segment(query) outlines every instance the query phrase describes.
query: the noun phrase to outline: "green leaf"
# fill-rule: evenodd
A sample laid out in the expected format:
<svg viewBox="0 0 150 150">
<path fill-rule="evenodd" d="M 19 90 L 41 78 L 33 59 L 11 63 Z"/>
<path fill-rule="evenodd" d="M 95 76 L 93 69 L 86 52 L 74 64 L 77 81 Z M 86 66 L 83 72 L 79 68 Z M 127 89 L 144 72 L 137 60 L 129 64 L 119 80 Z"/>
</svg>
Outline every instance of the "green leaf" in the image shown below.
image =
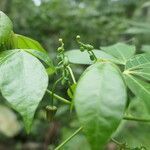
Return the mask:
<svg viewBox="0 0 150 150">
<path fill-rule="evenodd" d="M 124 76 L 126 83 L 129 88 L 135 95 L 136 96 L 138 97 L 145 102 L 150 113 L 150 108 L 149 110 L 150 106 L 150 84 L 129 74 L 124 74 Z"/>
<path fill-rule="evenodd" d="M 37 50 L 42 52 L 46 52 L 42 46 L 41 47 L 40 43 L 32 39 L 22 35 L 16 34 L 14 34 L 13 39 L 13 48 L 16 49 L 32 49 Z"/>
<path fill-rule="evenodd" d="M 149 81 L 150 79 L 150 55 L 149 53 L 145 53 L 143 54 L 135 55 L 135 56 L 127 61 L 125 68 L 126 70 L 123 72 L 130 74 L 136 75 L 141 77 Z"/>
<path fill-rule="evenodd" d="M 5 15 L 1 10 L 0 13 L 0 50 L 5 50 L 6 45 L 10 45 L 8 44 L 10 41 L 10 39 L 12 34 L 13 26 L 11 20 L 7 17 L 9 16 Z"/>
<path fill-rule="evenodd" d="M 8 57 L 16 52 L 13 50 L 7 50 L 5 51 L 0 52 L 0 64 L 4 62 L 7 58 Z"/>
<path fill-rule="evenodd" d="M 147 123 L 142 123 L 130 121 L 123 120 L 120 125 L 119 128 L 117 138 L 114 139 L 116 139 L 121 143 L 125 143 L 125 141 L 130 148 L 131 146 L 131 149 L 129 150 L 141 150 L 143 149 L 136 148 L 134 147 L 139 147 L 143 146 L 147 149 L 145 150 L 149 150 L 150 148 L 149 140 L 150 138 L 149 129 L 150 131 L 149 124 Z M 139 105 L 138 107 L 140 107 Z"/>
<path fill-rule="evenodd" d="M 89 141 L 91 144 L 92 150 L 102 150 L 107 142 L 110 138 L 113 133 L 117 128 L 123 116 L 125 107 L 126 105 L 126 88 L 122 79 L 121 74 L 117 67 L 111 64 L 111 63 L 106 62 L 104 63 L 96 63 L 88 68 L 81 77 L 77 85 L 74 97 L 75 106 L 79 120 Z"/>
<path fill-rule="evenodd" d="M 118 59 L 120 62 L 120 63 L 125 64 L 128 59 L 132 57 L 135 53 L 136 49 L 135 50 L 135 46 L 131 45 L 129 45 L 122 43 L 118 43 L 110 46 L 105 47 L 101 47 L 102 50 Z"/>
<path fill-rule="evenodd" d="M 131 27 L 127 30 L 126 31 L 125 33 L 128 34 L 150 34 L 150 29 L 143 28 L 137 27 Z"/>
<path fill-rule="evenodd" d="M 53 64 L 50 58 L 47 53 L 46 53 L 32 49 L 21 49 L 31 54 L 41 60 L 48 66 L 54 68 Z"/>
<path fill-rule="evenodd" d="M 138 98 L 139 97 L 135 97 L 131 99 L 130 98 L 130 103 L 126 111 L 126 114 L 130 116 L 134 116 L 136 118 L 140 117 L 138 118 L 144 118 L 148 119 L 149 118 L 150 119 L 149 109 L 147 108 L 146 103 L 143 103 L 142 99 Z"/>
<path fill-rule="evenodd" d="M 150 34 L 150 24 L 147 22 L 142 23 L 144 22 L 139 22 L 131 21 L 129 23 L 133 26 L 129 28 L 128 28 L 125 33 L 130 34 Z"/>
<path fill-rule="evenodd" d="M 142 45 L 141 51 L 142 50 L 144 52 L 150 53 L 150 45 Z"/>
<path fill-rule="evenodd" d="M 76 88 L 76 84 L 72 84 L 70 88 L 68 88 L 67 92 L 68 96 L 72 99 L 74 94 L 74 92 Z"/>
<path fill-rule="evenodd" d="M 92 62 L 87 51 L 82 52 L 78 49 L 74 49 L 76 50 L 71 50 L 66 52 L 65 55 L 67 55 L 69 59 L 70 62 L 76 64 L 83 64 L 87 65 L 92 64 L 94 63 Z M 108 60 L 113 62 L 117 64 L 121 64 L 120 63 L 117 59 L 110 55 L 100 50 L 93 50 L 94 53 L 98 59 Z"/>
<path fill-rule="evenodd" d="M 45 69 L 39 60 L 33 56 L 24 51 L 13 50 L 17 52 L 7 58 L 0 66 L 0 89 L 3 96 L 11 105 L 12 107 L 22 115 L 26 130 L 29 132 L 30 130 L 34 115 L 39 103 L 42 99 L 47 88 L 48 82 L 48 76 Z"/>
</svg>

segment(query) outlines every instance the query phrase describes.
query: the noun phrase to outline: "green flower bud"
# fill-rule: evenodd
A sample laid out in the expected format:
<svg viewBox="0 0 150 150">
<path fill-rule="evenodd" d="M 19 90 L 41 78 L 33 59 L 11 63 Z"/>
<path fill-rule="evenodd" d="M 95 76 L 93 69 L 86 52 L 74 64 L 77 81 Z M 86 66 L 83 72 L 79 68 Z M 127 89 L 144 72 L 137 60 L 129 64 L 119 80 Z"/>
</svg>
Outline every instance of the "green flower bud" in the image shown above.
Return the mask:
<svg viewBox="0 0 150 150">
<path fill-rule="evenodd" d="M 52 106 L 48 105 L 47 107 L 46 105 L 46 117 L 48 121 L 52 121 L 53 120 L 55 115 L 57 111 L 57 107 L 56 106 Z"/>
<path fill-rule="evenodd" d="M 91 54 L 90 53 L 90 58 L 93 62 L 95 60 L 94 56 Z"/>
</svg>

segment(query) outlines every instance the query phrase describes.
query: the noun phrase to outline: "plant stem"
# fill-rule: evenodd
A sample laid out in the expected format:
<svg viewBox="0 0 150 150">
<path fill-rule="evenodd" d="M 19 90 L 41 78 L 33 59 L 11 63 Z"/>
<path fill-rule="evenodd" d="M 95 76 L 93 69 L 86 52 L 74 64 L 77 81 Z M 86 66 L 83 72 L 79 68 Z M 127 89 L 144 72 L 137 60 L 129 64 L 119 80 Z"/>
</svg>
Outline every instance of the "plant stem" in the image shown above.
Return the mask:
<svg viewBox="0 0 150 150">
<path fill-rule="evenodd" d="M 150 119 L 140 118 L 138 118 L 130 116 L 126 116 L 122 118 L 125 120 L 135 121 L 144 122 L 150 122 Z"/>
<path fill-rule="evenodd" d="M 58 150 L 62 147 L 68 142 L 77 134 L 84 128 L 82 127 L 81 127 L 78 129 L 69 137 L 57 147 L 53 150 Z"/>
<path fill-rule="evenodd" d="M 116 145 L 120 146 L 124 145 L 123 144 L 112 138 L 111 137 L 111 141 L 115 143 Z"/>
<path fill-rule="evenodd" d="M 125 144 L 127 143 L 121 143 L 116 140 L 113 138 L 111 138 L 112 143 L 113 142 L 121 148 L 121 150 L 128 149 L 130 148 Z"/>
<path fill-rule="evenodd" d="M 75 76 L 74 75 L 72 70 L 69 66 L 67 67 L 72 79 L 74 84 L 76 84 Z"/>
<path fill-rule="evenodd" d="M 51 96 L 53 93 L 53 95 L 56 99 L 60 100 L 60 101 L 70 105 L 72 103 L 70 101 L 54 93 L 54 95 L 53 92 L 47 89 L 47 94 L 48 92 Z"/>
</svg>

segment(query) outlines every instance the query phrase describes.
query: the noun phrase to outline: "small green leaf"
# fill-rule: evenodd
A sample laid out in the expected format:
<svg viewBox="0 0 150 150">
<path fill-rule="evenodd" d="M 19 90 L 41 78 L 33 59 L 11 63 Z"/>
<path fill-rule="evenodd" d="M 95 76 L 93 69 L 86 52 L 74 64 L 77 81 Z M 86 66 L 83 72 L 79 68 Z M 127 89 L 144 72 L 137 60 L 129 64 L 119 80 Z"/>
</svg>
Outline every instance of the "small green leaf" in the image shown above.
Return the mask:
<svg viewBox="0 0 150 150">
<path fill-rule="evenodd" d="M 77 50 L 72 50 L 68 51 L 65 53 L 68 57 L 70 62 L 76 64 L 83 64 L 87 65 L 92 64 L 94 63 L 92 62 L 89 55 L 87 51 L 81 52 L 80 50 L 76 49 Z M 117 64 L 121 64 L 120 63 L 117 59 L 110 55 L 100 50 L 93 50 L 94 53 L 98 60 L 99 59 L 111 61 Z"/>
<path fill-rule="evenodd" d="M 37 50 L 42 52 L 46 52 L 42 46 L 41 47 L 40 43 L 28 37 L 22 35 L 16 34 L 14 34 L 13 39 L 13 44 L 12 44 L 14 49 L 32 49 Z"/>
<path fill-rule="evenodd" d="M 124 76 L 126 83 L 129 88 L 135 95 L 136 96 L 138 97 L 145 102 L 150 113 L 150 108 L 149 110 L 150 106 L 150 84 L 140 79 L 139 79 L 136 77 L 132 75 L 128 74 L 124 74 Z"/>
<path fill-rule="evenodd" d="M 74 92 L 76 88 L 76 84 L 72 84 L 70 88 L 68 88 L 67 92 L 68 96 L 72 99 L 74 94 Z"/>
<path fill-rule="evenodd" d="M 33 56 L 24 51 L 13 50 L 17 53 L 15 53 L 7 58 L 0 66 L 0 89 L 3 97 L 10 103 L 12 107 L 22 115 L 25 126 L 27 131 L 29 132 L 30 130 L 34 115 L 39 103 L 42 99 L 47 88 L 48 82 L 48 76 L 45 69 L 39 60 Z"/>
<path fill-rule="evenodd" d="M 122 64 L 125 64 L 128 59 L 132 57 L 135 53 L 136 49 L 135 50 L 135 46 L 131 45 L 129 45 L 122 43 L 118 43 L 110 46 L 105 47 L 101 47 L 102 50 L 118 59 Z"/>
<path fill-rule="evenodd" d="M 143 54 L 135 55 L 133 58 L 129 59 L 126 63 L 125 69 L 127 69 L 123 72 L 128 72 L 130 74 L 136 75 L 141 77 L 149 81 L 150 79 L 150 55 L 149 53 L 145 53 Z"/>
<path fill-rule="evenodd" d="M 78 83 L 74 94 L 74 98 L 75 106 L 79 120 L 87 137 L 87 138 L 91 144 L 92 150 L 101 150 L 103 149 L 113 133 L 117 128 L 121 121 L 124 113 L 124 111 L 126 104 L 126 88 L 122 79 L 121 74 L 117 67 L 108 62 L 102 63 L 98 62 L 88 68 L 81 77 Z"/>
<path fill-rule="evenodd" d="M 0 50 L 5 50 L 5 48 L 9 46 L 10 42 L 10 39 L 12 35 L 13 26 L 11 20 L 7 17 L 9 16 L 5 15 L 1 10 L 0 12 Z"/>
</svg>

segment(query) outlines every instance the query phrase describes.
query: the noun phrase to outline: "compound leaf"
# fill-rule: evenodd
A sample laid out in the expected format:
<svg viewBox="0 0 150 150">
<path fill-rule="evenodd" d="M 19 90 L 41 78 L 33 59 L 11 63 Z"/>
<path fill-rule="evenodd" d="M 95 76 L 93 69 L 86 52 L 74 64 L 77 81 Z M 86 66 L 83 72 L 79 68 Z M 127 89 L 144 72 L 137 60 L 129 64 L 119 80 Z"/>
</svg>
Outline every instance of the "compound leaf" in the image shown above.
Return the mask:
<svg viewBox="0 0 150 150">
<path fill-rule="evenodd" d="M 127 72 L 133 75 L 136 75 L 141 77 L 149 81 L 150 79 L 150 55 L 149 53 L 145 53 L 143 54 L 135 55 L 133 58 L 129 59 L 126 63 L 125 70 L 126 68 L 125 72 Z"/>
<path fill-rule="evenodd" d="M 135 53 L 136 49 L 135 50 L 135 46 L 131 45 L 129 45 L 122 43 L 118 43 L 110 46 L 102 47 L 101 48 L 102 50 L 118 59 L 122 64 L 125 64 L 128 59 L 132 57 Z"/>
<path fill-rule="evenodd" d="M 129 88 L 135 95 L 136 96 L 138 97 L 146 103 L 148 110 L 150 110 L 149 107 L 150 109 L 150 84 L 140 79 L 139 79 L 136 77 L 132 75 L 128 74 L 124 74 L 124 76 L 126 83 Z"/>
</svg>

